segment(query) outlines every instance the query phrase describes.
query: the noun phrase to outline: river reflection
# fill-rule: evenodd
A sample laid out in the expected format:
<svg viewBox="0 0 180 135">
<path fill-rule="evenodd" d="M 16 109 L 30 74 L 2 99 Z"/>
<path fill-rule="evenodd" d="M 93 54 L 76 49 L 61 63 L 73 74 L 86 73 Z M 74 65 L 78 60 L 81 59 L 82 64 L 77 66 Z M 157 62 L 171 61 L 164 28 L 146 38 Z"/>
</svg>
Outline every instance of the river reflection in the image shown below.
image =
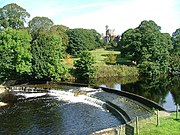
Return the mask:
<svg viewBox="0 0 180 135">
<path fill-rule="evenodd" d="M 180 77 L 167 77 L 163 76 L 165 77 L 160 77 L 144 78 L 140 78 L 139 81 L 136 77 L 135 79 L 131 78 L 132 79 L 128 78 L 124 79 L 120 78 L 119 81 L 116 77 L 116 79 L 103 79 L 98 81 L 97 79 L 96 84 L 97 85 L 103 85 L 107 87 L 114 88 L 118 90 L 128 91 L 129 92 L 137 94 L 152 100 L 158 103 L 164 107 L 166 109 L 170 111 L 175 111 L 175 104 L 180 104 Z"/>
</svg>

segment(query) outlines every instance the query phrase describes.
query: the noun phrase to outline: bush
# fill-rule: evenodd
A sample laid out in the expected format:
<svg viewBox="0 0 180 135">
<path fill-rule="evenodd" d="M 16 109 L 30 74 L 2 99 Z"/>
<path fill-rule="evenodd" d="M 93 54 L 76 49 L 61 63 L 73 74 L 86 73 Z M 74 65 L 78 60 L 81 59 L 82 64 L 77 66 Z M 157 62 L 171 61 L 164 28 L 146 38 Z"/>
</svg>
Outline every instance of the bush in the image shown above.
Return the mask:
<svg viewBox="0 0 180 135">
<path fill-rule="evenodd" d="M 96 74 L 96 69 L 93 65 L 95 64 L 94 58 L 92 56 L 90 52 L 84 51 L 80 53 L 79 58 L 81 59 L 76 60 L 74 64 L 75 70 L 74 74 L 76 79 L 79 80 L 81 80 L 89 82 L 90 80 L 90 79 L 94 78 L 94 77 Z"/>
<path fill-rule="evenodd" d="M 96 78 L 107 77 L 120 77 L 135 76 L 139 76 L 139 71 L 137 67 L 133 67 L 124 65 L 101 65 L 98 69 L 98 74 L 97 72 Z"/>
<path fill-rule="evenodd" d="M 108 54 L 106 59 L 105 60 L 107 64 L 116 64 L 116 54 L 111 53 L 109 54 Z"/>
</svg>

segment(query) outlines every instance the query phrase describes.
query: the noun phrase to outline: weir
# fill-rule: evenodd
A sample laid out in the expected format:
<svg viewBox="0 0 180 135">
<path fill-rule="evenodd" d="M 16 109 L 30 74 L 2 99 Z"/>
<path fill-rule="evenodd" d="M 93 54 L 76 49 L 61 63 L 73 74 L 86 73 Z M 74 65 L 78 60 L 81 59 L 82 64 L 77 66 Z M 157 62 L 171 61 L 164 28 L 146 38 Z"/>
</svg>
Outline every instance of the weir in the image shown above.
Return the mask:
<svg viewBox="0 0 180 135">
<path fill-rule="evenodd" d="M 105 91 L 109 93 L 112 93 L 122 96 L 126 97 L 139 102 L 140 103 L 152 109 L 156 109 L 165 111 L 165 109 L 161 106 L 155 102 L 153 101 L 138 95 L 131 93 L 123 91 L 119 91 L 111 88 L 109 88 L 98 86 L 93 87 L 97 89 L 103 89 L 101 90 Z"/>
<path fill-rule="evenodd" d="M 50 104 L 50 108 L 45 109 L 47 110 L 51 110 L 51 106 L 55 106 L 51 102 L 55 100 L 55 102 L 59 102 L 56 108 L 61 110 L 62 115 L 65 122 L 64 124 L 67 125 L 70 131 L 65 131 L 65 129 L 61 129 L 61 131 L 64 130 L 62 133 L 67 134 L 75 133 L 80 134 L 80 130 L 83 134 L 89 134 L 93 132 L 103 130 L 103 129 L 116 127 L 120 125 L 128 123 L 134 120 L 135 117 L 144 118 L 149 117 L 152 113 L 151 109 L 146 109 L 141 106 L 135 102 L 133 102 L 127 98 L 122 96 L 118 94 L 115 94 L 111 92 L 106 92 L 106 90 L 96 89 L 85 87 L 81 87 L 64 91 L 63 90 L 44 88 L 19 87 L 10 87 L 9 90 L 12 94 L 13 93 L 18 96 L 22 96 L 23 97 L 20 103 L 24 106 L 23 102 L 28 103 L 35 102 L 39 102 L 40 101 L 48 107 Z M 93 125 L 90 127 L 83 127 L 88 120 L 88 124 Z M 42 107 L 38 109 L 41 113 L 41 109 L 44 108 L 44 105 L 41 105 Z M 81 126 L 82 127 L 88 131 L 82 131 L 81 130 Z M 81 125 L 77 131 L 78 127 L 73 127 L 76 125 Z M 58 131 L 51 131 L 56 133 L 60 131 Z M 89 113 L 86 115 L 87 111 Z M 80 122 L 82 124 L 77 124 Z M 46 104 L 47 101 L 47 106 Z M 42 112 L 45 113 L 47 112 Z M 1 133 L 1 128 L 0 131 Z"/>
</svg>

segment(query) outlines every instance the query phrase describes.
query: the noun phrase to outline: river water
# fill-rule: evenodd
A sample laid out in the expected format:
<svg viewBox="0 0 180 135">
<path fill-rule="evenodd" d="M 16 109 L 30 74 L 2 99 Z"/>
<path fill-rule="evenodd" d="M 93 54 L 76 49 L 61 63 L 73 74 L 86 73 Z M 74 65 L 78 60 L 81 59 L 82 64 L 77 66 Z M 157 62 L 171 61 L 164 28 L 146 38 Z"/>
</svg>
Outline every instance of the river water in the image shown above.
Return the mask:
<svg viewBox="0 0 180 135">
<path fill-rule="evenodd" d="M 63 96 L 63 93 L 59 94 L 60 92 L 54 91 L 50 93 L 16 93 L 17 98 L 12 101 L 8 107 L 0 108 L 0 134 L 3 135 L 46 135 L 44 134 L 53 135 L 87 135 L 93 132 L 112 127 L 116 127 L 122 123 L 115 116 L 108 112 L 100 106 L 94 104 L 86 101 L 79 97 L 74 97 L 68 94 Z"/>
<path fill-rule="evenodd" d="M 117 90 L 127 91 L 144 97 L 154 101 L 164 107 L 166 110 L 171 111 L 175 111 L 176 109 L 176 104 L 180 104 L 180 78 L 179 76 L 173 77 L 168 77 L 162 76 L 164 77 L 145 78 L 139 78 L 141 79 L 135 78 L 108 78 L 98 79 L 95 84 L 96 85 L 101 85 L 101 86 L 113 88 Z"/>
<path fill-rule="evenodd" d="M 5 135 L 22 135 L 26 134 L 31 135 L 37 134 L 38 135 L 42 135 L 46 134 L 51 135 L 87 135 L 93 132 L 101 130 L 106 128 L 115 127 L 122 124 L 115 116 L 105 110 L 100 106 L 95 105 L 81 100 L 70 97 L 68 100 L 63 98 L 56 93 L 55 95 L 51 94 L 44 93 L 39 95 L 36 92 L 35 95 L 25 94 L 24 97 L 18 95 L 18 98 L 14 98 L 13 96 L 9 96 L 9 106 L 0 109 L 0 134 Z M 166 109 L 170 111 L 175 111 L 175 104 L 180 104 L 180 77 L 168 78 L 170 77 L 164 77 L 162 78 L 120 78 L 98 79 L 94 85 L 99 85 L 116 89 L 131 92 L 143 96 L 156 102 L 163 106 Z M 111 95 L 107 93 L 101 92 L 93 95 L 103 100 L 108 99 L 117 104 L 128 112 L 129 108 L 133 108 L 132 106 L 136 106 L 124 99 L 115 95 Z M 66 91 L 72 88 L 69 86 L 64 86 L 44 84 L 42 85 L 33 85 L 33 87 L 44 87 L 62 89 Z M 139 110 L 139 108 L 135 108 L 136 109 L 129 111 L 133 113 L 129 116 L 133 117 L 134 110 Z M 135 111 L 135 115 L 140 114 L 145 110 L 141 111 Z M 77 89 L 74 86 L 73 89 Z"/>
</svg>

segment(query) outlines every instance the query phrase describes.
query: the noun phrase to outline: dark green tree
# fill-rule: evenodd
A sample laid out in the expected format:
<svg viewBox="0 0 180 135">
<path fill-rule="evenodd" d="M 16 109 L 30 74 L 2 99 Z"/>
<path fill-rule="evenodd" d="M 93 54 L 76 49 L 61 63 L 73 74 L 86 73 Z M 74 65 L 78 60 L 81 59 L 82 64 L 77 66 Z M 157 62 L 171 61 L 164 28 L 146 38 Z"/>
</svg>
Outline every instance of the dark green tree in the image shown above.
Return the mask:
<svg viewBox="0 0 180 135">
<path fill-rule="evenodd" d="M 39 32 L 44 31 L 49 31 L 50 29 L 53 25 L 54 24 L 52 20 L 46 17 L 34 17 L 33 19 L 29 21 L 28 26 L 30 32 L 32 36 L 33 40 L 38 36 Z"/>
<path fill-rule="evenodd" d="M 79 29 L 71 29 L 68 31 L 69 43 L 67 50 L 68 53 L 72 55 L 77 55 L 79 52 L 87 50 L 92 50 L 98 47 L 99 47 L 100 41 L 98 33 L 94 30 L 78 28 Z"/>
<path fill-rule="evenodd" d="M 173 32 L 172 36 L 173 48 L 173 52 L 180 55 L 180 28 L 178 29 L 174 32 Z"/>
<path fill-rule="evenodd" d="M 180 74 L 180 28 L 178 29 L 174 32 L 173 33 L 172 35 L 173 49 L 171 52 L 171 67 L 170 69 L 172 70 L 170 70 L 172 74 Z"/>
<path fill-rule="evenodd" d="M 151 75 L 156 74 L 167 73 L 169 65 L 170 65 L 170 51 L 172 48 L 171 36 L 169 34 L 160 32 L 160 26 L 159 26 L 153 21 L 143 21 L 137 28 L 128 30 L 124 33 L 122 35 L 120 43 L 121 45 L 121 55 L 124 57 L 128 58 L 132 61 L 137 64 L 140 69 L 140 73 Z"/>
<path fill-rule="evenodd" d="M 65 78 L 67 73 L 67 69 L 63 66 L 62 61 L 63 57 L 64 59 L 65 50 L 63 46 L 62 45 L 61 38 L 57 35 L 51 32 L 45 31 L 40 31 L 38 35 L 34 41 L 32 43 L 32 48 L 31 50 L 33 58 L 32 61 L 32 76 L 34 79 L 45 80 L 59 80 Z"/>
<path fill-rule="evenodd" d="M 0 28 L 5 28 L 10 27 L 15 28 L 17 29 L 26 27 L 23 25 L 27 22 L 27 18 L 31 17 L 30 16 L 30 15 L 25 9 L 14 3 L 10 4 L 9 4 L 5 6 L 2 8 L 0 8 Z"/>
<path fill-rule="evenodd" d="M 50 30 L 52 33 L 57 33 L 55 34 L 60 35 L 58 36 L 62 39 L 62 43 L 65 48 L 67 48 L 69 42 L 67 32 L 69 29 L 68 27 L 61 25 L 55 25 L 53 26 L 52 26 Z"/>
<path fill-rule="evenodd" d="M 82 80 L 88 82 L 96 75 L 96 71 L 97 71 L 94 65 L 95 63 L 94 59 L 91 54 L 91 53 L 87 51 L 84 51 L 80 53 L 79 58 L 79 59 L 75 61 L 74 65 L 75 69 L 75 72 L 74 73 L 77 80 Z"/>
<path fill-rule="evenodd" d="M 0 78 L 7 79 L 18 79 L 18 78 L 23 76 L 29 74 L 31 70 L 31 62 L 32 56 L 30 52 L 30 46 L 31 48 L 30 40 L 31 42 L 31 37 L 28 33 L 28 31 L 23 29 L 19 30 L 14 29 L 10 28 L 7 28 L 0 31 L 0 73 Z"/>
</svg>

